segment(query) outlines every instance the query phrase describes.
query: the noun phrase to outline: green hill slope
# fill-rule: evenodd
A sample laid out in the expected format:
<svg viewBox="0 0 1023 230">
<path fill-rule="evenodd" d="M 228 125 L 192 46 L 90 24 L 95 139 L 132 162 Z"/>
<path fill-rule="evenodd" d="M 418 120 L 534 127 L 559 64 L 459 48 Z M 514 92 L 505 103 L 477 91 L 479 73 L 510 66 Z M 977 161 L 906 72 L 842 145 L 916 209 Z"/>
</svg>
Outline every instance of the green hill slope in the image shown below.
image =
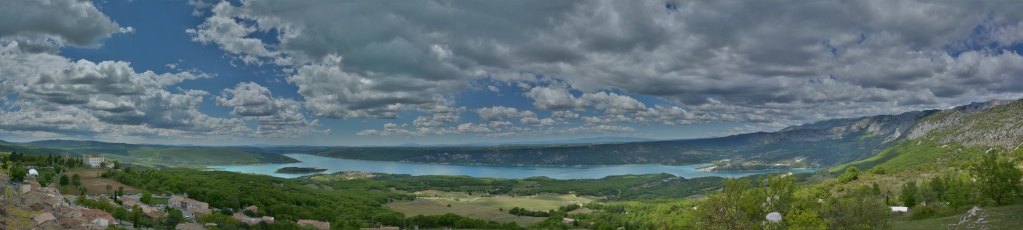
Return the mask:
<svg viewBox="0 0 1023 230">
<path fill-rule="evenodd" d="M 994 101 L 972 104 L 938 112 L 922 119 L 910 129 L 905 138 L 869 158 L 840 165 L 829 169 L 823 174 L 837 175 L 853 167 L 865 172 L 852 181 L 837 183 L 832 180 L 825 180 L 831 193 L 837 193 L 859 186 L 875 186 L 892 205 L 903 205 L 908 200 L 915 200 L 917 205 L 909 213 L 894 219 L 894 228 L 899 229 L 932 229 L 937 228 L 960 229 L 1010 229 L 1021 224 L 1020 211 L 1023 206 L 1023 192 L 1011 188 L 1023 186 L 1023 179 L 1010 173 L 1023 167 L 1023 149 L 1019 148 L 1023 140 L 1023 100 L 1010 101 Z M 984 160 L 999 159 L 1005 163 L 996 171 L 986 170 L 992 167 Z M 983 211 L 975 216 L 967 214 L 969 209 L 974 206 L 982 207 Z M 993 175 L 1002 175 L 1000 179 L 992 180 Z"/>
<path fill-rule="evenodd" d="M 852 165 L 861 170 L 906 171 L 904 170 L 940 171 L 952 167 L 965 167 L 962 164 L 989 152 L 1007 152 L 1011 155 L 1023 155 L 1019 145 L 1023 144 L 1023 100 L 1015 101 L 993 101 L 985 103 L 977 103 L 942 111 L 924 118 L 911 129 L 906 139 L 901 140 L 890 147 L 867 159 L 840 165 L 827 170 L 834 173 L 843 172 Z"/>
<path fill-rule="evenodd" d="M 33 155 L 45 155 L 49 154 L 56 155 L 63 155 L 66 151 L 58 149 L 33 146 L 24 146 L 15 144 L 10 142 L 0 141 L 0 152 L 15 152 L 28 154 Z M 76 156 L 79 154 L 75 154 Z"/>
<path fill-rule="evenodd" d="M 0 144 L 0 151 L 14 151 L 32 154 L 62 154 L 66 152 L 76 156 L 94 153 L 101 154 L 109 160 L 117 160 L 124 163 L 150 167 L 204 167 L 210 165 L 229 165 L 297 162 L 297 160 L 280 154 L 263 152 L 255 148 L 240 148 L 206 147 L 155 145 L 144 145 L 90 141 L 66 140 L 45 140 L 18 144 L 6 142 Z"/>
<path fill-rule="evenodd" d="M 128 149 L 126 154 L 106 154 L 104 156 L 111 160 L 117 160 L 137 165 L 156 166 L 195 167 L 201 167 L 209 165 L 234 165 L 249 164 L 272 163 L 284 163 L 297 162 L 297 160 L 278 154 L 270 153 L 258 153 L 242 151 L 232 149 L 214 148 L 175 148 L 161 149 L 142 148 L 138 149 Z"/>
</svg>

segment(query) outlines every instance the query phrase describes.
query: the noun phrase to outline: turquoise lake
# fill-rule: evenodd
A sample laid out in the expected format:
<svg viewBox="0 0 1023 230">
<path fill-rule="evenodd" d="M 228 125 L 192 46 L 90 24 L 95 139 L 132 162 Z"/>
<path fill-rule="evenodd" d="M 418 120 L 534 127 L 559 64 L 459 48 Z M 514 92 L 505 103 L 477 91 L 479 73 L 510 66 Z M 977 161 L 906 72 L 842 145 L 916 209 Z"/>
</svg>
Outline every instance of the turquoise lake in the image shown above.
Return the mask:
<svg viewBox="0 0 1023 230">
<path fill-rule="evenodd" d="M 295 163 L 221 166 L 209 166 L 215 170 L 268 175 L 285 178 L 293 178 L 309 174 L 278 174 L 273 171 L 285 167 L 310 167 L 327 169 L 326 173 L 332 173 L 342 171 L 356 171 L 393 174 L 428 175 L 462 175 L 474 177 L 504 178 L 517 179 L 538 176 L 544 176 L 556 179 L 597 179 L 612 175 L 667 173 L 688 178 L 716 176 L 723 177 L 741 177 L 750 175 L 783 172 L 792 172 L 797 173 L 818 171 L 818 169 L 759 170 L 719 172 L 699 171 L 695 169 L 712 164 L 701 164 L 674 166 L 660 165 L 619 165 L 597 166 L 524 166 L 436 164 L 377 161 L 342 159 L 303 154 L 283 154 L 302 162 Z"/>
</svg>

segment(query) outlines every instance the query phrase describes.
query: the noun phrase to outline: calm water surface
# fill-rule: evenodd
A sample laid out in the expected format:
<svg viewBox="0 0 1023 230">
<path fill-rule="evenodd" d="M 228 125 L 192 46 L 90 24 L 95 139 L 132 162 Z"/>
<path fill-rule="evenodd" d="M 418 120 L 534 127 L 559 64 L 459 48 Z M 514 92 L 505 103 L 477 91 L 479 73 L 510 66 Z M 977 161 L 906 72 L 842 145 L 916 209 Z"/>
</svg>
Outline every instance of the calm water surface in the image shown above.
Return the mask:
<svg viewBox="0 0 1023 230">
<path fill-rule="evenodd" d="M 724 177 L 741 177 L 749 175 L 782 172 L 813 172 L 819 169 L 752 170 L 748 171 L 714 172 L 698 171 L 694 169 L 707 166 L 712 164 L 700 164 L 676 166 L 652 165 L 622 165 L 600 166 L 520 166 L 433 164 L 342 159 L 303 154 L 283 154 L 302 162 L 296 163 L 229 166 L 209 166 L 215 170 L 268 175 L 285 178 L 293 178 L 308 174 L 276 174 L 275 170 L 285 167 L 310 167 L 327 169 L 326 173 L 332 173 L 342 171 L 357 171 L 394 174 L 427 175 L 462 175 L 476 177 L 505 178 L 516 179 L 538 176 L 544 176 L 556 179 L 597 179 L 613 175 L 667 173 L 688 178 L 715 176 Z"/>
</svg>

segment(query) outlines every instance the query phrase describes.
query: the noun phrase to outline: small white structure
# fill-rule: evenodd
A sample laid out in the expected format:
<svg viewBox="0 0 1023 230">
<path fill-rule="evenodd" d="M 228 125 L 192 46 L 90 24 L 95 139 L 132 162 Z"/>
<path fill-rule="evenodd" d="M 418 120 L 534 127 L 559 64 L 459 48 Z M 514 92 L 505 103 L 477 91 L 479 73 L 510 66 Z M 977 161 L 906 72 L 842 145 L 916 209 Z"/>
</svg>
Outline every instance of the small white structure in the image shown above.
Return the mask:
<svg viewBox="0 0 1023 230">
<path fill-rule="evenodd" d="M 782 216 L 777 212 L 770 212 L 766 217 L 767 220 L 771 222 L 779 222 L 782 220 Z"/>
<path fill-rule="evenodd" d="M 35 176 L 39 176 L 39 174 L 37 170 L 35 169 L 29 169 L 28 174 L 29 175 Z"/>
<path fill-rule="evenodd" d="M 908 212 L 908 207 L 902 206 L 891 206 L 891 211 L 894 212 Z"/>
</svg>

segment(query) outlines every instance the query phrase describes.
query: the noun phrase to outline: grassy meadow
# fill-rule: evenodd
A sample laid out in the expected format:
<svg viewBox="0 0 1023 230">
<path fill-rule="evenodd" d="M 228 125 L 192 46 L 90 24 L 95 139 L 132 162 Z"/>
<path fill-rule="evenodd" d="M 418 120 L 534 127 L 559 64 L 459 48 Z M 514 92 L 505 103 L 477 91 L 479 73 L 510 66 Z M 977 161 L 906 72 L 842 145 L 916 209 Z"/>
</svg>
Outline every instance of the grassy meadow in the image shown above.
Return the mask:
<svg viewBox="0 0 1023 230">
<path fill-rule="evenodd" d="M 140 190 L 130 186 L 123 184 L 112 179 L 99 177 L 107 169 L 71 169 L 64 173 L 69 178 L 76 174 L 79 174 L 81 178 L 82 187 L 86 188 L 88 194 L 92 195 L 109 194 L 123 186 L 125 193 L 130 193 L 134 194 L 140 192 Z M 60 187 L 61 193 L 64 194 L 80 194 L 77 188 L 72 188 L 72 186 L 60 186 L 54 181 L 54 186 Z M 107 185 L 111 185 L 111 190 L 107 191 Z"/>
<path fill-rule="evenodd" d="M 1023 202 L 1016 202 L 1015 204 L 1009 205 L 984 207 L 975 218 L 969 219 L 960 225 L 959 223 L 967 211 L 964 211 L 954 215 L 942 217 L 917 220 L 912 220 L 910 214 L 908 214 L 893 218 L 893 229 L 1019 229 L 1023 224 Z M 976 218 L 979 217 L 984 219 Z"/>
</svg>

